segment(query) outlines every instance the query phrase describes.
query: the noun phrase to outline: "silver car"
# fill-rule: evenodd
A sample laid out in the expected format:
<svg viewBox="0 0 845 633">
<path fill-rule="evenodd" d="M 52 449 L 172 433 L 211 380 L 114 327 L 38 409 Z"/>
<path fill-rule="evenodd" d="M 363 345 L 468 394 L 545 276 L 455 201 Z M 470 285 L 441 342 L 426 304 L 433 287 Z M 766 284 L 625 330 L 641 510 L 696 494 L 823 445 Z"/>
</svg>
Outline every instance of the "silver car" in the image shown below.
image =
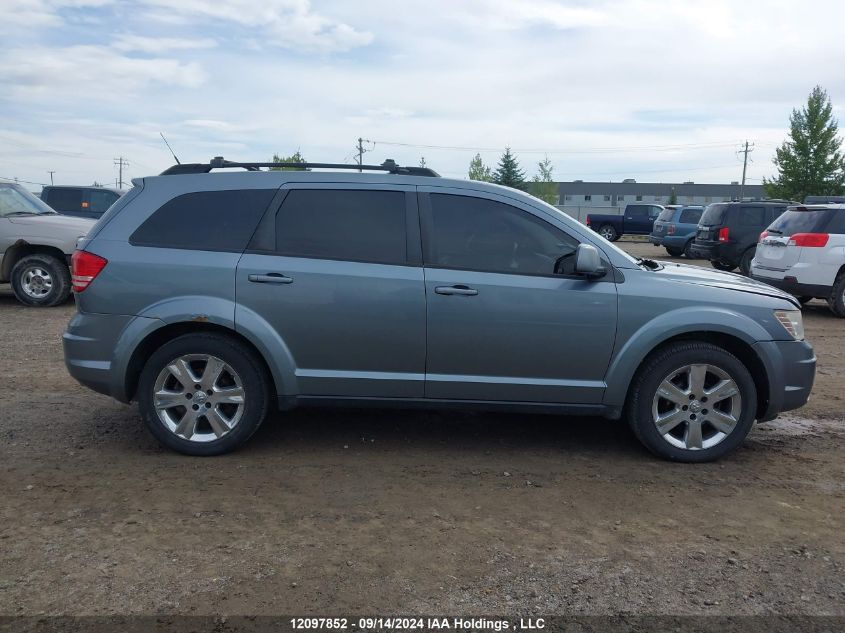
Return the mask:
<svg viewBox="0 0 845 633">
<path fill-rule="evenodd" d="M 474 408 L 625 418 L 646 448 L 668 459 L 691 462 L 716 459 L 740 445 L 753 424 L 805 404 L 813 383 L 816 358 L 804 337 L 799 304 L 789 294 L 734 274 L 634 258 L 550 205 L 514 189 L 480 182 L 439 178 L 430 168 L 382 166 L 305 165 L 315 171 L 260 171 L 275 164 L 236 164 L 217 159 L 207 164 L 177 165 L 157 177 L 143 178 L 101 218 L 74 258 L 77 310 L 63 338 L 67 368 L 81 383 L 124 402 L 137 400 L 145 423 L 157 439 L 174 450 L 196 455 L 221 454 L 244 443 L 271 410 L 306 405 Z M 210 173 L 216 167 L 245 168 L 249 171 Z"/>
<path fill-rule="evenodd" d="M 66 301 L 71 291 L 70 259 L 78 240 L 86 235 L 94 224 L 93 220 L 60 215 L 35 196 L 18 184 L 0 182 L 0 282 L 10 282 L 15 295 L 20 302 L 30 306 L 54 306 Z"/>
</svg>

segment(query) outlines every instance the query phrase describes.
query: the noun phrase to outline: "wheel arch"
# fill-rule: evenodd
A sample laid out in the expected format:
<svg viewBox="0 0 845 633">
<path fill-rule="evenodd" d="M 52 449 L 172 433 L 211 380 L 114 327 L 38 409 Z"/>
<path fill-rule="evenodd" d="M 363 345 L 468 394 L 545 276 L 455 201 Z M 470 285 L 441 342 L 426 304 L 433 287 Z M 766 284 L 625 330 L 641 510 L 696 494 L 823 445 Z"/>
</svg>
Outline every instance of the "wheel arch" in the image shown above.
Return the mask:
<svg viewBox="0 0 845 633">
<path fill-rule="evenodd" d="M 680 341 L 691 341 L 708 342 L 719 346 L 736 356 L 748 369 L 754 380 L 757 391 L 757 414 L 760 415 L 767 410 L 770 394 L 769 379 L 765 363 L 753 346 L 755 342 L 771 338 L 760 325 L 747 317 L 725 310 L 715 310 L 713 322 L 707 324 L 707 330 L 700 329 L 706 318 L 699 309 L 696 314 L 683 310 L 664 314 L 644 326 L 631 337 L 611 362 L 607 375 L 604 403 L 615 411 L 621 411 L 627 401 L 636 374 L 649 357 L 667 346 Z"/>
<path fill-rule="evenodd" d="M 59 247 L 41 244 L 32 244 L 24 240 L 18 240 L 6 250 L 2 259 L 2 268 L 0 271 L 0 279 L 7 280 L 11 279 L 12 270 L 18 261 L 25 256 L 36 254 L 41 254 L 50 255 L 59 259 L 62 263 L 67 264 L 67 256 Z"/>
</svg>

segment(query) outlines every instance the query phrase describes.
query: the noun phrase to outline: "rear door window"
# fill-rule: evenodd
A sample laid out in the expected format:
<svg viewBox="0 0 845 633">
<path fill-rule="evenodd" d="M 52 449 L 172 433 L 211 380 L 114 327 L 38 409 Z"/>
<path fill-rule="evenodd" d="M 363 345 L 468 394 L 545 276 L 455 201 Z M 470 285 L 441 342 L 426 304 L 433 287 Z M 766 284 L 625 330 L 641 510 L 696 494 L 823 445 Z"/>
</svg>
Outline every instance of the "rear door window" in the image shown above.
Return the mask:
<svg viewBox="0 0 845 633">
<path fill-rule="evenodd" d="M 294 189 L 289 191 L 276 216 L 276 253 L 286 256 L 390 264 L 407 264 L 406 208 L 404 192 L 379 190 Z"/>
<path fill-rule="evenodd" d="M 706 226 L 714 226 L 722 224 L 724 220 L 724 217 L 729 205 L 725 204 L 712 204 L 707 206 L 700 220 L 699 224 Z"/>
<path fill-rule="evenodd" d="M 765 223 L 765 208 L 761 206 L 743 206 L 739 208 L 738 223 L 741 226 L 763 226 Z"/>
<path fill-rule="evenodd" d="M 244 250 L 261 217 L 266 210 L 277 190 L 273 189 L 254 189 L 198 192 L 180 195 L 166 203 L 151 215 L 130 237 L 130 243 L 137 246 L 146 246 L 207 251 L 239 252 Z"/>
<path fill-rule="evenodd" d="M 648 207 L 642 206 L 629 206 L 626 211 L 626 217 L 631 218 L 637 220 L 644 220 L 648 215 Z"/>
<path fill-rule="evenodd" d="M 46 201 L 49 205 L 58 211 L 78 211 L 82 210 L 83 193 L 81 189 L 69 188 L 56 188 L 48 191 L 48 197 Z"/>
<path fill-rule="evenodd" d="M 698 209 L 689 208 L 682 210 L 679 220 L 679 223 L 686 224 L 698 224 L 699 221 L 702 215 L 703 209 Z"/>
</svg>

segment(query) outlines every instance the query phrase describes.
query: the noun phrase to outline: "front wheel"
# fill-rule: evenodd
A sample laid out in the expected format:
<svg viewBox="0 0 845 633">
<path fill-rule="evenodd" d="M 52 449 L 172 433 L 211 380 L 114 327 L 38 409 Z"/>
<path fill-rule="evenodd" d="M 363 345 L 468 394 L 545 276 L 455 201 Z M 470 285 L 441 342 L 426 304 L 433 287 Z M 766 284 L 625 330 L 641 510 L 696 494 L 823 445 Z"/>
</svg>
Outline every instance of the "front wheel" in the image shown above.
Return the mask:
<svg viewBox="0 0 845 633">
<path fill-rule="evenodd" d="M 631 386 L 626 411 L 629 423 L 637 438 L 653 453 L 670 460 L 690 463 L 711 461 L 726 455 L 740 445 L 750 430 L 755 417 L 757 401 L 756 387 L 749 371 L 739 359 L 716 345 L 700 342 L 679 342 L 668 346 L 649 357 L 638 371 Z"/>
<path fill-rule="evenodd" d="M 257 430 L 267 413 L 270 393 L 268 381 L 260 359 L 249 348 L 230 338 L 216 334 L 205 333 L 183 335 L 165 344 L 152 354 L 141 373 L 138 390 L 139 409 L 148 428 L 162 445 L 184 454 L 206 456 L 227 453 L 242 445 Z"/>
<path fill-rule="evenodd" d="M 615 228 L 611 225 L 603 225 L 599 228 L 598 232 L 600 235 L 609 241 L 616 241 L 618 238 L 618 234 Z"/>
<path fill-rule="evenodd" d="M 36 253 L 21 258 L 14 266 L 11 276 L 11 285 L 16 298 L 25 305 L 36 307 L 52 307 L 64 302 L 68 297 L 71 291 L 71 282 L 69 269 L 66 264 L 53 255 Z"/>
<path fill-rule="evenodd" d="M 685 252 L 681 249 L 676 248 L 672 247 L 667 247 L 669 246 L 665 247 L 668 254 L 672 257 L 681 257 L 681 255 Z"/>
</svg>

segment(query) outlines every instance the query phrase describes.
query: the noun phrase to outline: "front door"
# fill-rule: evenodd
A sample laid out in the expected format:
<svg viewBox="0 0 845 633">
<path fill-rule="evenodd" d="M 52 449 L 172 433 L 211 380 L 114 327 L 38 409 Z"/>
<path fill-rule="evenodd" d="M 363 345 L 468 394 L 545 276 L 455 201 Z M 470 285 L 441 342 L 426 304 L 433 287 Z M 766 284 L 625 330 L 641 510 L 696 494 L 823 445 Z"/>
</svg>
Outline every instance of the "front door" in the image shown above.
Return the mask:
<svg viewBox="0 0 845 633">
<path fill-rule="evenodd" d="M 604 379 L 614 342 L 617 316 L 617 296 L 612 274 L 596 282 L 574 275 L 574 255 L 578 240 L 531 211 L 530 207 L 501 196 L 458 189 L 420 187 L 427 305 L 427 343 L 426 398 L 524 402 L 600 404 L 604 390 Z"/>
<path fill-rule="evenodd" d="M 274 217 L 262 221 L 252 242 L 255 247 L 243 254 L 237 270 L 237 322 L 265 321 L 278 337 L 276 353 L 289 356 L 295 372 L 297 394 L 282 395 L 415 398 L 423 396 L 425 363 L 425 295 L 419 243 L 419 228 L 414 188 L 397 186 L 296 184 L 284 186 L 285 196 Z"/>
</svg>

